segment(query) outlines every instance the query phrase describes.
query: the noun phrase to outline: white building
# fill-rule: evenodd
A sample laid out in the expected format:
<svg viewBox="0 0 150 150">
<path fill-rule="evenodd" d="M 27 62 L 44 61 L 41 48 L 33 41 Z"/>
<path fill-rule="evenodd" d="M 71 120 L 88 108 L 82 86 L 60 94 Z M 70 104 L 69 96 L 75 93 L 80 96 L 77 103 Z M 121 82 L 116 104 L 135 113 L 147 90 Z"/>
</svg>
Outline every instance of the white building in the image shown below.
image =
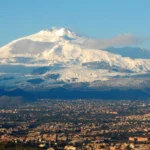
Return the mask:
<svg viewBox="0 0 150 150">
<path fill-rule="evenodd" d="M 76 147 L 67 145 L 68 146 L 65 146 L 64 150 L 76 150 Z"/>
</svg>

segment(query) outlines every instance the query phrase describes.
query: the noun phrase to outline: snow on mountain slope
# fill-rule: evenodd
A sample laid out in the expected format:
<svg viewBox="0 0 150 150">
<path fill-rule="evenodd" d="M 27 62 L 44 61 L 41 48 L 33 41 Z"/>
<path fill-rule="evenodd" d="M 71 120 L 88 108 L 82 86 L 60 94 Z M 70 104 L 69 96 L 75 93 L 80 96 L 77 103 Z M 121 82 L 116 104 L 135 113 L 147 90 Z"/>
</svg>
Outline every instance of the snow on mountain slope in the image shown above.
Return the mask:
<svg viewBox="0 0 150 150">
<path fill-rule="evenodd" d="M 53 28 L 49 30 L 43 30 L 35 34 L 25 37 L 13 41 L 7 45 L 0 48 L 0 66 L 7 65 L 12 69 L 12 65 L 15 67 L 19 66 L 19 73 L 26 72 L 24 78 L 19 79 L 25 82 L 29 78 L 33 78 L 33 76 L 26 76 L 27 70 L 33 70 L 30 68 L 45 66 L 55 66 L 60 65 L 63 67 L 60 69 L 56 69 L 45 72 L 39 77 L 43 78 L 46 75 L 54 73 L 61 75 L 57 81 L 74 82 L 92 82 L 98 80 L 107 80 L 117 75 L 121 76 L 125 76 L 129 74 L 138 73 L 142 73 L 150 71 L 150 59 L 133 59 L 126 57 L 122 57 L 119 55 L 111 53 L 106 51 L 95 49 L 86 49 L 82 44 L 89 38 L 78 36 L 73 32 L 67 29 L 63 28 L 57 29 L 58 28 Z M 4 68 L 0 73 L 5 73 Z M 20 65 L 24 66 L 21 71 Z M 14 83 L 17 81 L 15 79 Z M 29 75 L 31 72 L 28 72 Z M 49 83 L 54 82 L 50 81 Z"/>
</svg>

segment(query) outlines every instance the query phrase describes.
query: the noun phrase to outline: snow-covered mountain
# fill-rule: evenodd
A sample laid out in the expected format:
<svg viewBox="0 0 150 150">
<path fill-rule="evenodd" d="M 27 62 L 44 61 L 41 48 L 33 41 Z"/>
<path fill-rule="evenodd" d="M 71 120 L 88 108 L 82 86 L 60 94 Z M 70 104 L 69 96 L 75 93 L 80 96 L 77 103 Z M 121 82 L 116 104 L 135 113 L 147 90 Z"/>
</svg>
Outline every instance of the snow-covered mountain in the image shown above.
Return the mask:
<svg viewBox="0 0 150 150">
<path fill-rule="evenodd" d="M 11 86 L 28 87 L 32 85 L 37 87 L 42 85 L 42 86 L 47 88 L 52 85 L 67 83 L 86 82 L 90 82 L 110 80 L 117 77 L 135 76 L 136 75 L 148 73 L 150 70 L 150 59 L 132 59 L 128 57 L 123 57 L 120 55 L 111 53 L 104 50 L 96 49 L 89 49 L 84 46 L 88 38 L 79 36 L 75 33 L 70 30 L 63 28 L 53 28 L 48 30 L 43 30 L 35 34 L 15 40 L 5 46 L 0 48 L 0 82 L 1 86 Z M 34 84 L 39 80 L 38 84 Z"/>
<path fill-rule="evenodd" d="M 55 28 L 51 28 L 53 29 L 40 31 L 39 33 L 35 34 L 16 40 L 1 48 L 0 49 L 1 57 L 0 55 L 1 60 L 0 63 L 3 64 L 16 64 L 27 65 L 34 66 L 32 65 L 39 66 L 52 65 L 57 63 L 70 64 L 76 64 L 81 65 L 82 63 L 97 62 L 101 62 L 108 63 L 108 65 L 112 66 L 116 66 L 134 71 L 148 71 L 150 68 L 150 61 L 148 60 L 140 60 L 142 59 L 133 60 L 129 58 L 124 58 L 118 55 L 113 54 L 102 50 L 91 49 L 87 49 L 82 46 L 82 42 L 83 44 L 87 39 L 88 38 L 78 36 L 73 32 L 67 29 L 63 28 L 59 29 Z"/>
</svg>

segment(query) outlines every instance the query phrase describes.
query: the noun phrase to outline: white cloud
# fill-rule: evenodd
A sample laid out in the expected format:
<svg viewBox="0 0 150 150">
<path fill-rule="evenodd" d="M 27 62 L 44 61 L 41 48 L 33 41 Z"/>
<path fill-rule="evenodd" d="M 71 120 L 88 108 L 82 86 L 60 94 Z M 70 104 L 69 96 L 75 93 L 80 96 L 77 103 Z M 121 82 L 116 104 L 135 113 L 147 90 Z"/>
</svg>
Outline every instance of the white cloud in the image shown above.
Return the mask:
<svg viewBox="0 0 150 150">
<path fill-rule="evenodd" d="M 126 34 L 118 35 L 110 39 L 89 39 L 85 40 L 82 46 L 86 48 L 102 49 L 110 47 L 123 46 L 136 45 L 140 44 L 146 40 L 148 39 L 144 38 L 139 38 L 131 34 L 127 33 Z"/>
</svg>

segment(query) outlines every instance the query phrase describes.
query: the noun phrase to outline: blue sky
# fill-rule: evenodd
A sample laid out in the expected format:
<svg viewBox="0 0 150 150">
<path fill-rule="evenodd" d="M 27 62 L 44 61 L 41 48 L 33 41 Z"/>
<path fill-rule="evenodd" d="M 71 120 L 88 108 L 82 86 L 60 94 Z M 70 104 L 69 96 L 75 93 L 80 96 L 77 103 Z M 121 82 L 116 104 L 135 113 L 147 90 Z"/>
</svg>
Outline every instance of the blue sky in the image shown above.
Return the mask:
<svg viewBox="0 0 150 150">
<path fill-rule="evenodd" d="M 150 12 L 149 8 L 150 4 L 150 0 L 0 0 L 0 47 L 15 39 L 38 32 L 44 29 L 48 29 L 54 26 L 59 27 L 65 27 L 70 29 L 76 32 L 81 35 L 90 37 L 95 38 L 100 38 L 104 39 L 111 38 L 119 34 L 124 34 L 129 33 L 134 35 L 139 38 L 143 38 L 150 39 Z M 142 44 L 137 45 L 143 47 L 150 49 L 150 40 L 143 40 Z"/>
</svg>

